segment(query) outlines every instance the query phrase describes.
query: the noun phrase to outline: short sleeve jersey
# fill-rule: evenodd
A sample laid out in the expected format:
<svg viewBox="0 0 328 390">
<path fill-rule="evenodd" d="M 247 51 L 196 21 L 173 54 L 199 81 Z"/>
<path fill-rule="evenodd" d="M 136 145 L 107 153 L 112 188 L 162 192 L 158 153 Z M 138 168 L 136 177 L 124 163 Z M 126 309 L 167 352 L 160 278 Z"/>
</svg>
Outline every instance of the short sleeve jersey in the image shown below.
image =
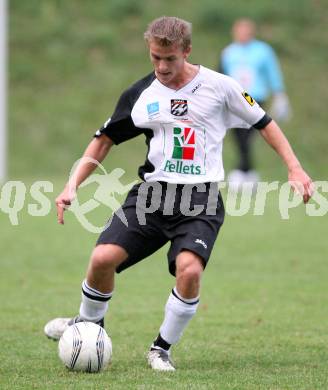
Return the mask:
<svg viewBox="0 0 328 390">
<path fill-rule="evenodd" d="M 144 165 L 139 168 L 139 175 L 141 179 L 148 182 L 159 181 L 182 184 L 192 184 L 206 182 L 217 182 L 224 179 L 224 172 L 222 160 L 222 141 L 229 128 L 240 127 L 249 128 L 253 126 L 260 129 L 266 126 L 271 120 L 257 103 L 231 78 L 199 65 L 199 70 L 196 76 L 187 84 L 179 90 L 168 88 L 157 79 L 154 72 L 137 82 L 122 94 L 111 118 L 96 132 L 95 137 L 105 133 L 116 145 L 141 134 L 145 134 L 148 147 L 147 157 Z"/>
</svg>

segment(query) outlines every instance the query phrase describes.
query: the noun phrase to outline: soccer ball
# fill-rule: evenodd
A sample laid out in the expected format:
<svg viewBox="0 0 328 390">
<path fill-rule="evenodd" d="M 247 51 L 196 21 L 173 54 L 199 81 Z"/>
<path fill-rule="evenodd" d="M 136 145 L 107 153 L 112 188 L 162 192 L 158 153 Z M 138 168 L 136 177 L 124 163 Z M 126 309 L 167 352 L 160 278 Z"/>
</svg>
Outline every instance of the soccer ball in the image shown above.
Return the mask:
<svg viewBox="0 0 328 390">
<path fill-rule="evenodd" d="M 104 329 L 95 323 L 89 322 L 79 322 L 68 327 L 60 338 L 58 348 L 59 356 L 65 366 L 74 371 L 97 372 L 106 367 L 111 360 L 112 352 L 112 345 L 111 340 Z"/>
</svg>

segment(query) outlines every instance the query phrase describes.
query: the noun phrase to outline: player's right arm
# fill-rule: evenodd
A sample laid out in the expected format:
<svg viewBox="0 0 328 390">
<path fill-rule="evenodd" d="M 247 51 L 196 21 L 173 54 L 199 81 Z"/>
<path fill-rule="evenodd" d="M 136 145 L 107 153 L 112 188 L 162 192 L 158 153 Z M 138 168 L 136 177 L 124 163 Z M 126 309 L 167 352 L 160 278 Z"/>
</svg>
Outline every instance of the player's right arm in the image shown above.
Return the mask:
<svg viewBox="0 0 328 390">
<path fill-rule="evenodd" d="M 141 92 L 151 84 L 155 78 L 154 72 L 148 75 L 123 92 L 119 99 L 113 114 L 95 134 L 93 139 L 88 146 L 78 164 L 61 194 L 57 197 L 56 202 L 58 221 L 60 224 L 64 224 L 64 210 L 71 205 L 78 188 L 103 160 L 106 156 L 113 144 L 117 145 L 132 138 L 144 133 L 144 129 L 135 126 L 131 116 L 131 112 L 136 99 L 140 96 Z"/>
<path fill-rule="evenodd" d="M 71 205 L 71 203 L 75 197 L 76 191 L 81 184 L 97 167 L 97 162 L 101 163 L 108 153 L 114 142 L 106 135 L 103 134 L 98 137 L 94 138 L 89 144 L 73 173 L 69 179 L 63 190 L 56 199 L 56 203 L 58 223 L 64 224 L 64 210 Z"/>
</svg>

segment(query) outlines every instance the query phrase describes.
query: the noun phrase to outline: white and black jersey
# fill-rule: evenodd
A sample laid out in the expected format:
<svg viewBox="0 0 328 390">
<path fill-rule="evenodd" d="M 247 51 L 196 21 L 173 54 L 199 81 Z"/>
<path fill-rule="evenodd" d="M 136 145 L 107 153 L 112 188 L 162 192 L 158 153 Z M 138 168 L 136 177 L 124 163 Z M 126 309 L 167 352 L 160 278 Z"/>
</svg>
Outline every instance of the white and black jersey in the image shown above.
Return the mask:
<svg viewBox="0 0 328 390">
<path fill-rule="evenodd" d="M 208 182 L 217 182 L 224 179 L 224 173 L 222 161 L 222 142 L 227 130 L 231 128 L 241 127 L 248 129 L 252 126 L 259 129 L 265 127 L 271 120 L 262 109 L 233 79 L 229 77 L 200 66 L 198 73 L 191 81 L 179 90 L 168 88 L 157 79 L 154 72 L 136 83 L 123 93 L 110 120 L 106 122 L 102 128 L 97 131 L 95 137 L 105 133 L 116 145 L 144 133 L 148 147 L 148 152 L 145 164 L 139 168 L 139 175 L 143 180 L 148 182 L 161 181 L 171 183 L 190 184 Z"/>
</svg>

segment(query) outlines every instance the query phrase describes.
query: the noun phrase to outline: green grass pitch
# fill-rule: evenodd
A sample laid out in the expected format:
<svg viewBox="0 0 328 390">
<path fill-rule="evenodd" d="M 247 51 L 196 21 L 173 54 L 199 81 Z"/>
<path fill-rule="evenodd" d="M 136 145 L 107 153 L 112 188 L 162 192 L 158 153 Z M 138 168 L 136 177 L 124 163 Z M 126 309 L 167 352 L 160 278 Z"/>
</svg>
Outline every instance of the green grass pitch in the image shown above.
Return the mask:
<svg viewBox="0 0 328 390">
<path fill-rule="evenodd" d="M 113 341 L 113 361 L 111 367 L 99 374 L 84 374 L 70 372 L 63 367 L 57 355 L 57 343 L 48 340 L 43 334 L 43 325 L 52 317 L 73 315 L 77 312 L 80 300 L 80 285 L 96 235 L 85 231 L 76 221 L 74 215 L 67 213 L 65 227 L 57 225 L 54 209 L 48 217 L 31 217 L 26 213 L 20 214 L 20 225 L 13 227 L 3 213 L 0 220 L 2 236 L 1 272 L 0 385 L 1 389 L 201 389 L 324 389 L 328 388 L 327 279 L 327 244 L 323 238 L 328 227 L 326 218 L 307 217 L 302 205 L 292 212 L 290 220 L 282 221 L 277 210 L 277 200 L 273 194 L 269 200 L 264 216 L 227 217 L 203 278 L 199 310 L 180 342 L 172 352 L 178 371 L 169 374 L 152 372 L 146 365 L 145 354 L 161 323 L 164 305 L 175 280 L 167 272 L 165 248 L 135 267 L 118 276 L 115 293 L 106 320 L 106 327 Z M 94 218 L 102 221 L 105 210 L 101 210 Z"/>
</svg>

